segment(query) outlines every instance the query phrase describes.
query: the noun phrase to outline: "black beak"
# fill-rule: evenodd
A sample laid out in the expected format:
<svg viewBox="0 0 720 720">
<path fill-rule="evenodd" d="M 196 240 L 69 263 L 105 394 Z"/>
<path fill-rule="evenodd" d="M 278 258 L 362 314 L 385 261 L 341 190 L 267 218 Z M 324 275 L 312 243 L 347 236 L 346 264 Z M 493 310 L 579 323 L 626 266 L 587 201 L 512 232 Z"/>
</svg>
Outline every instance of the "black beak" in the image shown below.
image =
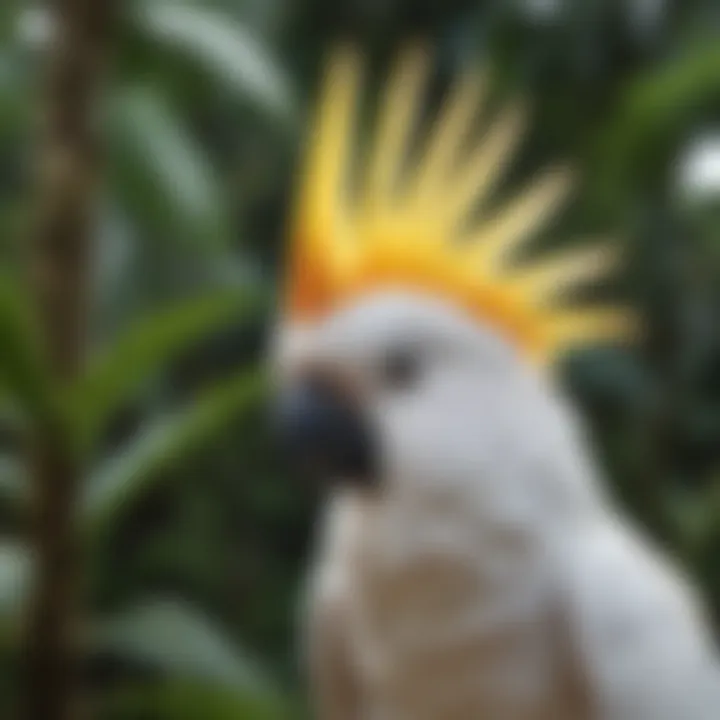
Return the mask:
<svg viewBox="0 0 720 720">
<path fill-rule="evenodd" d="M 311 381 L 305 381 L 287 389 L 280 394 L 275 409 L 275 428 L 281 447 L 292 465 L 303 472 L 325 479 L 334 478 L 360 485 L 371 485 L 376 476 L 376 447 L 370 424 L 356 405 L 331 388 Z"/>
</svg>

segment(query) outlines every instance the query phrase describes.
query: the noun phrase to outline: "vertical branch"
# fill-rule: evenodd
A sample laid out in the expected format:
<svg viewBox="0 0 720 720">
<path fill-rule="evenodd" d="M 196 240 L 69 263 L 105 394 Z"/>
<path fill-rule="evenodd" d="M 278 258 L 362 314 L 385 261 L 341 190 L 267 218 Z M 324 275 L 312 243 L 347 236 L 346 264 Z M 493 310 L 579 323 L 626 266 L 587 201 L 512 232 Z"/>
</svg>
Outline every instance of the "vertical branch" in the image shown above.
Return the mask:
<svg viewBox="0 0 720 720">
<path fill-rule="evenodd" d="M 88 265 L 98 173 L 97 103 L 111 26 L 110 6 L 114 0 L 54 0 L 52 21 L 53 37 L 49 52 L 39 152 L 36 225 L 31 250 L 31 279 L 49 365 L 56 384 L 70 382 L 81 373 L 85 346 L 85 323 L 88 301 Z M 22 716 L 26 720 L 69 720 L 74 714 L 76 658 L 73 646 L 76 592 L 80 568 L 73 523 L 79 469 L 58 424 L 45 422 L 36 428 L 30 452 L 34 484 L 34 508 L 33 547 L 37 565 L 34 591 L 29 608 L 24 649 L 27 654 Z"/>
</svg>

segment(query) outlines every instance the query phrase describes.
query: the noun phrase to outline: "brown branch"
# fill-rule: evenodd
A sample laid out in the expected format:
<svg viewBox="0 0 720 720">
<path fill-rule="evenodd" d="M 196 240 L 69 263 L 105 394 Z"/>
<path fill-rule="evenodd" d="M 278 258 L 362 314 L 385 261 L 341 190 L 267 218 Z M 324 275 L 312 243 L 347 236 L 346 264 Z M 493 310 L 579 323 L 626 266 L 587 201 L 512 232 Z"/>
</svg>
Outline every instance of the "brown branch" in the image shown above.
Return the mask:
<svg viewBox="0 0 720 720">
<path fill-rule="evenodd" d="M 47 356 L 54 380 L 59 384 L 71 381 L 81 373 L 85 349 L 85 325 L 88 303 L 88 264 L 99 170 L 96 120 L 99 91 L 109 43 L 112 0 L 54 0 L 53 42 L 48 49 L 48 73 L 38 155 L 37 220 L 31 247 L 31 277 Z M 77 593 L 81 577 L 79 555 L 73 524 L 73 516 L 79 472 L 73 455 L 56 423 L 44 423 L 35 429 L 31 450 L 34 491 L 33 547 L 36 563 L 35 583 L 29 606 L 24 648 L 26 659 L 21 713 L 24 720 L 69 720 L 76 715 L 77 656 L 73 645 Z"/>
</svg>

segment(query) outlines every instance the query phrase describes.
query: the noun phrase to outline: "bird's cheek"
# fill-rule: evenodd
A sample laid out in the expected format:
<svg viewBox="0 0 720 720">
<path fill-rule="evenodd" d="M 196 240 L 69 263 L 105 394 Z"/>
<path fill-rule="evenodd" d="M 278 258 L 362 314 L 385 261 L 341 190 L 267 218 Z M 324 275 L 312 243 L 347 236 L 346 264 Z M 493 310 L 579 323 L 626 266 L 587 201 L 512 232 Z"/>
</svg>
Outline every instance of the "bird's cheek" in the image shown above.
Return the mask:
<svg viewBox="0 0 720 720">
<path fill-rule="evenodd" d="M 437 469 L 437 451 L 435 447 L 436 434 L 422 415 L 411 408 L 394 407 L 381 414 L 378 420 L 379 434 L 382 440 L 381 451 L 383 474 L 388 483 L 403 486 L 421 481 L 424 476 L 436 475 Z"/>
<path fill-rule="evenodd" d="M 454 488 L 462 488 L 469 478 L 476 475 L 477 465 L 483 453 L 477 442 L 482 436 L 482 425 L 449 410 L 441 401 L 434 400 L 426 405 L 401 408 L 397 407 L 386 413 L 383 419 L 381 435 L 383 439 L 383 458 L 387 484 L 429 493 L 434 496 L 438 493 L 452 492 Z"/>
</svg>

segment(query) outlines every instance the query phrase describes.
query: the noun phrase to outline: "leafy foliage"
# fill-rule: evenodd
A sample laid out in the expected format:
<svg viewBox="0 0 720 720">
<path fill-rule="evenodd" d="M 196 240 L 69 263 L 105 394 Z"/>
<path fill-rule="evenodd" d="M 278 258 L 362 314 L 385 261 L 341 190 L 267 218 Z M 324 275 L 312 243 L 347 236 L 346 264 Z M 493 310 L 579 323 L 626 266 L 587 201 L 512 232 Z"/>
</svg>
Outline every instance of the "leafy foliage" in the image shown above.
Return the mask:
<svg viewBox="0 0 720 720">
<path fill-rule="evenodd" d="M 107 112 L 110 118 L 113 156 L 111 167 L 126 206 L 139 206 L 144 208 L 147 220 L 157 232 L 169 232 L 180 241 L 213 246 L 229 240 L 226 214 L 218 181 L 205 155 L 184 129 L 178 123 L 176 116 L 152 87 L 129 87 L 118 92 Z"/>
<path fill-rule="evenodd" d="M 262 386 L 256 373 L 245 372 L 235 379 L 219 383 L 211 391 L 207 391 L 188 409 L 183 412 L 154 418 L 148 427 L 141 427 L 129 444 L 103 463 L 92 475 L 88 481 L 81 509 L 83 521 L 91 529 L 108 529 L 114 516 L 119 513 L 128 501 L 139 496 L 147 487 L 169 465 L 181 463 L 187 454 L 211 438 L 236 415 L 242 413 L 250 401 L 255 400 Z"/>
<path fill-rule="evenodd" d="M 83 436 L 89 434 L 91 439 L 97 438 L 106 422 L 139 387 L 165 366 L 174 356 L 232 320 L 237 320 L 244 303 L 246 311 L 249 298 L 237 293 L 224 292 L 216 296 L 207 296 L 177 304 L 166 310 L 147 316 L 116 338 L 112 347 L 106 350 L 93 362 L 77 387 L 70 391 L 68 400 L 81 420 Z"/>
<path fill-rule="evenodd" d="M 42 340 L 23 286 L 9 279 L 24 263 L 24 255 L 3 247 L 6 268 L 0 287 L 0 338 L 5 349 L 0 364 L 0 440 L 4 452 L 0 475 L 0 522 L 9 539 L 0 548 L 0 622 L 3 654 L 16 657 L 20 614 L 26 605 L 35 562 L 23 540 L 33 493 L 24 463 L 28 440 L 41 424 L 77 449 L 87 470 L 78 517 L 79 529 L 86 533 L 88 587 L 102 586 L 102 576 L 113 572 L 103 554 L 126 513 L 132 516 L 158 479 L 167 480 L 229 424 L 246 414 L 263 390 L 260 374 L 239 357 L 230 375 L 185 398 L 171 389 L 176 366 L 183 356 L 230 328 L 241 328 L 262 309 L 264 288 L 246 272 L 248 262 L 233 246 L 236 229 L 216 161 L 205 149 L 196 128 L 180 120 L 171 93 L 163 97 L 163 71 L 151 83 L 137 83 L 132 75 L 111 84 L 102 116 L 106 121 L 110 171 L 105 203 L 114 213 L 101 215 L 100 220 L 122 218 L 122 225 L 134 233 L 133 262 L 125 264 L 125 272 L 154 263 L 147 242 L 170 253 L 175 267 L 200 277 L 203 268 L 239 269 L 234 282 L 192 283 L 171 289 L 155 281 L 154 294 L 144 296 L 132 288 L 138 276 L 121 278 L 115 298 L 129 309 L 123 314 L 103 304 L 111 323 L 93 317 L 93 352 L 81 381 L 70 387 L 55 387 L 45 369 Z M 245 712 L 255 717 L 288 717 L 279 707 L 283 697 L 247 653 L 201 612 L 181 599 L 138 601 L 96 617 L 89 597 L 88 657 L 112 657 L 127 669 L 102 691 L 99 706 L 103 713 L 139 673 L 160 674 L 167 686 L 187 695 L 187 711 L 193 697 L 215 706 L 215 714 Z M 154 53 L 195 63 L 244 107 L 271 116 L 278 130 L 286 134 L 292 108 L 288 81 L 263 43 L 237 16 L 190 4 L 142 3 L 131 9 L 126 19 L 131 35 L 146 37 Z M 51 15 L 15 6 L 3 25 L 12 39 L 0 81 L 0 195 L 9 160 L 18 159 L 17 147 L 5 143 L 30 140 L 17 132 L 32 107 L 18 66 L 10 61 L 10 52 L 32 57 L 47 45 L 52 27 Z M 123 242 L 123 236 L 100 228 L 109 242 Z M 165 385 L 172 392 L 158 395 L 153 389 Z M 222 44 L 212 42 L 212 33 L 221 33 Z M 4 688 L 0 704 L 12 703 Z M 122 427 L 129 412 L 133 428 Z M 158 236 L 172 239 L 172 243 L 158 243 Z"/>
<path fill-rule="evenodd" d="M 142 665 L 150 666 L 177 677 L 187 675 L 203 680 L 216 682 L 240 693 L 257 692 L 266 696 L 271 692 L 267 681 L 251 659 L 241 656 L 238 649 L 229 644 L 208 620 L 191 607 L 178 602 L 156 600 L 137 605 L 110 619 L 97 621 L 91 629 L 89 643 L 98 651 L 120 656 Z"/>
<path fill-rule="evenodd" d="M 707 1 L 536 3 L 301 0 L 136 0 L 119 19 L 117 52 L 100 115 L 108 142 L 107 173 L 98 222 L 98 244 L 91 323 L 91 352 L 85 377 L 74 387 L 56 388 L 46 378 L 41 341 L 23 285 L 24 243 L 16 241 L 33 217 L 26 197 L 41 54 L 47 42 L 47 15 L 16 0 L 4 0 L 0 9 L 0 339 L 0 660 L 9 668 L 17 650 L 15 630 L 33 563 L 23 539 L 32 493 L 24 461 L 29 431 L 49 420 L 76 443 L 86 471 L 77 518 L 86 546 L 88 645 L 93 673 L 87 688 L 98 718 L 292 718 L 298 713 L 293 633 L 295 594 L 313 517 L 313 498 L 281 475 L 259 412 L 265 386 L 258 364 L 265 347 L 267 302 L 278 260 L 302 108 L 311 96 L 321 57 L 331 40 L 352 35 L 377 54 L 379 69 L 401 42 L 423 29 L 438 46 L 438 89 L 461 63 L 490 59 L 499 97 L 525 88 L 533 96 L 532 127 L 516 175 L 546 159 L 573 157 L 583 178 L 576 207 L 560 220 L 558 243 L 591 233 L 617 235 L 629 258 L 626 275 L 617 286 L 597 291 L 624 294 L 646 316 L 649 332 L 645 345 L 630 353 L 590 352 L 569 360 L 563 376 L 587 418 L 614 494 L 627 511 L 670 545 L 701 584 L 720 625 L 720 523 L 717 500 L 720 456 L 720 231 L 716 203 L 677 194 L 678 169 L 685 147 L 701 131 L 715 136 L 720 105 L 715 3 Z M 0 712 L 12 701 L 12 674 L 0 690 Z"/>
</svg>

